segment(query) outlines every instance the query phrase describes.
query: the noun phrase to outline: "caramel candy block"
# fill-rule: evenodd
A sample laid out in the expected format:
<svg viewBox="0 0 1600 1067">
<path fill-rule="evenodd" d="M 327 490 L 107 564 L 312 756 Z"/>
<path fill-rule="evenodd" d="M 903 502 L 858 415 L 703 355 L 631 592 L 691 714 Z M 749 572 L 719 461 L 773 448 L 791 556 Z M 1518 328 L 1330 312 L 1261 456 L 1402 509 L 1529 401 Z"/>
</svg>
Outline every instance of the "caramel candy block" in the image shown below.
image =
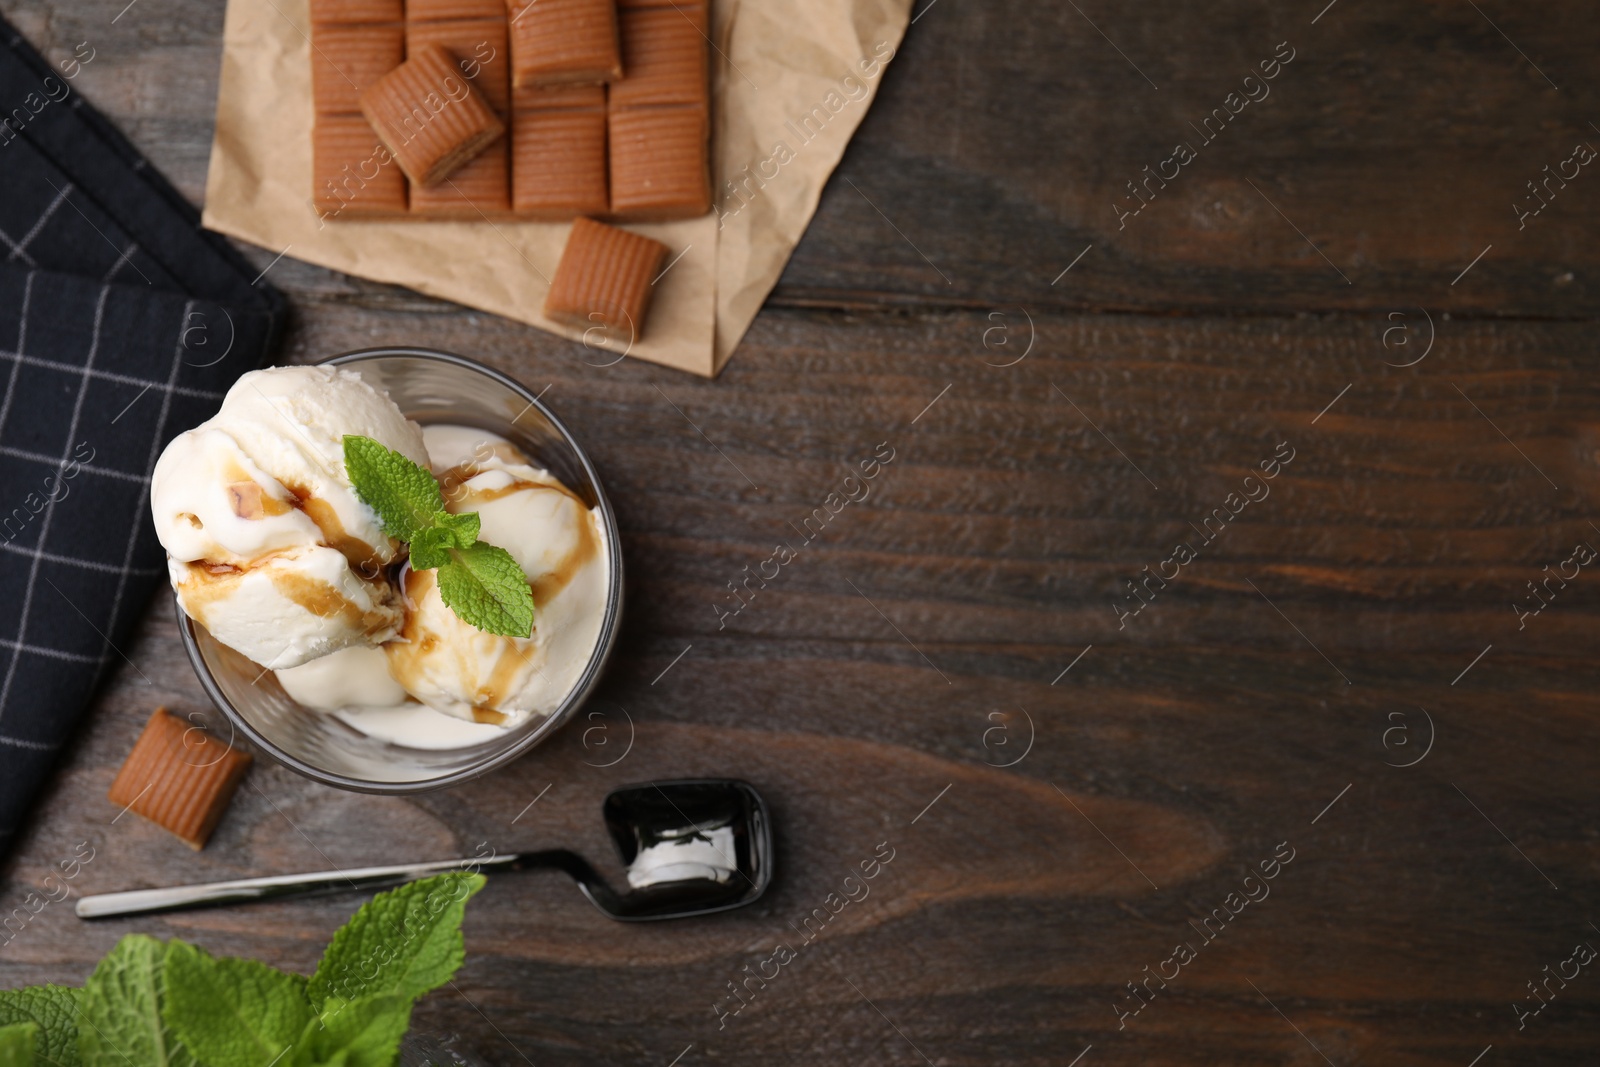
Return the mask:
<svg viewBox="0 0 1600 1067">
<path fill-rule="evenodd" d="M 609 208 L 606 163 L 606 115 L 602 110 L 518 110 L 512 121 L 512 207 L 517 214 L 537 219 L 565 219 L 584 214 L 605 214 Z"/>
<path fill-rule="evenodd" d="M 462 74 L 450 52 L 439 44 L 428 44 L 413 53 L 407 61 L 361 95 L 361 110 L 407 176 L 419 185 L 430 186 L 443 180 L 504 133 L 504 126 L 482 96 Z"/>
<path fill-rule="evenodd" d="M 426 21 L 493 18 L 505 20 L 507 13 L 507 0 L 406 0 L 406 16 L 409 22 L 414 23 Z"/>
<path fill-rule="evenodd" d="M 203 727 L 190 724 L 158 707 L 120 769 L 107 795 L 112 803 L 141 816 L 172 832 L 195 850 L 203 848 L 221 818 L 253 757 L 214 738 Z"/>
<path fill-rule="evenodd" d="M 407 207 L 406 180 L 389 151 L 366 120 L 359 115 L 323 116 L 316 117 L 313 138 L 313 203 L 323 218 L 347 218 L 361 216 L 389 216 L 404 213 Z"/>
<path fill-rule="evenodd" d="M 404 17 L 403 0 L 310 0 L 310 15 L 312 23 L 399 23 Z"/>
<path fill-rule="evenodd" d="M 508 161 L 508 146 L 503 138 L 490 146 L 438 185 L 428 187 L 412 184 L 410 191 L 410 213 L 416 217 L 479 219 L 486 215 L 505 215 L 510 209 Z"/>
<path fill-rule="evenodd" d="M 614 340 L 630 343 L 641 335 L 655 280 L 668 249 L 658 241 L 585 218 L 575 219 L 545 303 L 544 314 L 553 321 L 587 331 L 598 328 Z"/>
<path fill-rule="evenodd" d="M 702 105 L 708 101 L 707 40 L 695 19 L 700 9 L 668 8 L 629 9 L 619 16 L 626 76 L 610 87 L 610 106 L 615 109 L 657 105 Z"/>
<path fill-rule="evenodd" d="M 618 80 L 623 75 L 614 0 L 508 0 L 508 8 L 514 85 L 518 87 L 602 83 Z"/>
<path fill-rule="evenodd" d="M 317 114 L 350 114 L 358 112 L 360 94 L 402 63 L 404 50 L 404 34 L 401 25 L 312 23 L 311 48 L 313 98 Z"/>
<path fill-rule="evenodd" d="M 612 215 L 629 220 L 694 218 L 711 210 L 706 110 L 700 107 L 660 107 L 611 111 L 609 121 L 610 198 Z"/>
<path fill-rule="evenodd" d="M 405 30 L 407 51 L 414 55 L 430 44 L 442 45 L 451 53 L 461 74 L 481 93 L 491 108 L 503 118 L 511 107 L 510 62 L 506 22 L 503 17 L 491 19 L 458 19 L 418 22 L 414 17 Z"/>
</svg>

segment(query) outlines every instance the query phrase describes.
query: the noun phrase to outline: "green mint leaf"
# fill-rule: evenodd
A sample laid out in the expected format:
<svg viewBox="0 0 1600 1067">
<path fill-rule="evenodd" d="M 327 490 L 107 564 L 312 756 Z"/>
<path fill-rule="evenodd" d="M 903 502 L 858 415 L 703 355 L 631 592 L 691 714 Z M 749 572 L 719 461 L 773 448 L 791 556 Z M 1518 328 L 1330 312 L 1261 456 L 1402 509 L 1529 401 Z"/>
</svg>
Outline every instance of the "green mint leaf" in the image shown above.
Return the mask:
<svg viewBox="0 0 1600 1067">
<path fill-rule="evenodd" d="M 357 496 L 377 513 L 386 533 L 409 544 L 413 569 L 437 569 L 440 598 L 460 619 L 485 632 L 527 639 L 532 633 L 534 606 L 531 590 L 519 565 L 505 550 L 477 541 L 481 523 L 477 513 L 448 514 L 438 482 L 431 472 L 370 438 L 348 434 L 342 439 L 346 471 Z"/>
<path fill-rule="evenodd" d="M 164 1023 L 161 1010 L 164 997 L 166 945 L 146 935 L 126 935 L 100 963 L 85 984 L 79 1031 L 79 1050 L 86 1067 L 196 1067 L 195 1059 Z"/>
<path fill-rule="evenodd" d="M 454 532 L 442 527 L 429 527 L 419 531 L 416 536 L 410 543 L 410 564 L 413 570 L 426 570 L 438 568 L 448 563 L 451 557 L 449 551 L 455 544 Z"/>
<path fill-rule="evenodd" d="M 485 632 L 527 639 L 532 633 L 535 607 L 530 586 L 522 569 L 513 557 L 504 549 L 478 541 L 467 548 L 452 550 L 452 560 L 437 569 L 438 588 L 442 600 L 459 618 Z"/>
<path fill-rule="evenodd" d="M 409 1026 L 412 1003 L 410 998 L 397 994 L 381 994 L 350 1001 L 335 998 L 328 1001 L 321 1016 L 310 1020 L 288 1059 L 289 1067 L 391 1067 L 396 1061 L 402 1040 Z"/>
<path fill-rule="evenodd" d="M 313 1006 L 324 1013 L 330 1000 L 350 1001 L 388 993 L 412 1000 L 447 982 L 464 960 L 464 943 L 460 928 L 466 902 L 484 883 L 483 875 L 452 872 L 406 884 L 372 898 L 334 935 L 306 989 Z"/>
<path fill-rule="evenodd" d="M 23 1022 L 0 1026 L 0 1067 L 34 1067 L 36 1046 L 40 1035 L 40 1028 L 36 1023 Z"/>
<path fill-rule="evenodd" d="M 269 1067 L 300 1037 L 313 1013 L 305 991 L 307 980 L 252 960 L 213 957 L 196 947 L 176 940 L 169 945 L 166 959 L 164 1019 L 177 1037 L 207 1067 Z"/>
<path fill-rule="evenodd" d="M 450 559 L 449 548 L 470 548 L 476 541 L 480 523 L 477 513 L 465 513 L 458 516 L 440 512 L 437 524 L 419 531 L 410 544 L 410 561 L 413 569 L 426 570 L 444 566 Z"/>
<path fill-rule="evenodd" d="M 402 541 L 412 542 L 420 530 L 435 524 L 435 516 L 444 511 L 444 503 L 438 483 L 430 471 L 378 442 L 362 436 L 346 435 L 343 439 L 343 450 L 346 472 L 358 497 L 376 512 L 386 533 Z"/>
<path fill-rule="evenodd" d="M 435 517 L 436 527 L 448 531 L 454 547 L 467 548 L 477 541 L 480 530 L 480 515 L 475 512 L 465 512 L 457 515 L 443 512 Z"/>
<path fill-rule="evenodd" d="M 35 1058 L 42 1067 L 80 1067 L 81 1061 L 78 1050 L 78 1018 L 84 992 L 80 989 L 52 985 L 45 985 L 0 991 L 0 1026 L 31 1023 L 39 1027 L 35 1045 Z"/>
</svg>

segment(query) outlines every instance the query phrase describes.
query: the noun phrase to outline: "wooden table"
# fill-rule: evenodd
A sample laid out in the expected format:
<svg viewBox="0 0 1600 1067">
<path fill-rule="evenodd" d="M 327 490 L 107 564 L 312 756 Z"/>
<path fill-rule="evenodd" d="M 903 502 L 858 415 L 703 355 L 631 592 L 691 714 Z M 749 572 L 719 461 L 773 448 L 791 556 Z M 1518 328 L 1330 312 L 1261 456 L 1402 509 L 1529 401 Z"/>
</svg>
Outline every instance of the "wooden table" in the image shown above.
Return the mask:
<svg viewBox="0 0 1600 1067">
<path fill-rule="evenodd" d="M 779 288 L 716 383 L 633 362 L 593 368 L 580 347 L 485 315 L 283 259 L 269 275 L 293 297 L 292 362 L 383 342 L 435 346 L 486 360 L 540 390 L 592 450 L 619 510 L 629 579 L 626 629 L 589 723 L 488 779 L 413 800 L 341 794 L 261 763 L 203 854 L 108 805 L 104 791 L 151 707 L 204 708 L 164 596 L 151 603 L 125 666 L 114 672 L 8 872 L 2 911 L 84 840 L 96 850 L 77 892 L 558 844 L 607 855 L 597 805 L 612 786 L 659 776 L 742 775 L 769 797 L 780 834 L 778 880 L 757 907 L 700 921 L 639 927 L 607 922 L 558 876 L 497 880 L 471 904 L 460 987 L 423 1002 L 420 1023 L 465 1034 L 488 1064 L 1440 1064 L 1594 1064 L 1600 1043 L 1600 978 L 1589 968 L 1535 1000 L 1530 990 L 1600 932 L 1595 626 L 1600 578 L 1563 562 L 1600 539 L 1591 504 L 1600 481 L 1600 390 L 1592 375 L 1600 294 L 1600 176 L 1569 161 L 1578 143 L 1600 146 L 1592 5 L 1480 3 L 1069 4 L 921 0 L 908 38 Z M 98 53 L 77 83 L 197 202 L 204 190 L 222 5 L 188 0 L 0 0 L 0 9 L 54 58 L 88 40 Z M 79 980 L 122 933 L 137 929 L 304 971 L 355 901 L 331 898 L 93 926 L 51 906 L 3 951 L 5 983 Z M 733 617 L 729 593 L 883 442 L 895 459 Z M 847 905 L 845 878 L 878 849 L 895 858 Z M 731 995 L 782 944 L 795 960 Z M 796 929 L 817 908 L 830 918 L 809 942 Z M 1278 55 L 1275 78 L 1245 80 Z"/>
</svg>

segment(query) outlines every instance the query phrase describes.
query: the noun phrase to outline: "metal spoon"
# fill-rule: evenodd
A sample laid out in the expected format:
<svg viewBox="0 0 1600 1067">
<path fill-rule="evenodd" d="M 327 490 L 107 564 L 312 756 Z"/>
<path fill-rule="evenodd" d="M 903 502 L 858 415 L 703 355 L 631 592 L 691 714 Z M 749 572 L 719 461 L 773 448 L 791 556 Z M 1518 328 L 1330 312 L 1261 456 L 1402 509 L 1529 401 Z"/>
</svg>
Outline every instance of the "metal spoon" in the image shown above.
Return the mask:
<svg viewBox="0 0 1600 1067">
<path fill-rule="evenodd" d="M 553 869 L 566 871 L 600 912 L 622 922 L 697 916 L 740 907 L 759 899 L 769 885 L 773 868 L 771 823 L 764 801 L 751 785 L 730 778 L 654 782 L 620 788 L 607 796 L 602 813 L 625 870 L 627 889 L 619 893 L 580 855 L 564 850 L 547 850 L 476 859 L 447 860 L 304 874 L 275 876 L 85 896 L 76 902 L 76 914 L 85 920 L 335 892 L 386 888 L 449 870 L 514 871 Z"/>
</svg>

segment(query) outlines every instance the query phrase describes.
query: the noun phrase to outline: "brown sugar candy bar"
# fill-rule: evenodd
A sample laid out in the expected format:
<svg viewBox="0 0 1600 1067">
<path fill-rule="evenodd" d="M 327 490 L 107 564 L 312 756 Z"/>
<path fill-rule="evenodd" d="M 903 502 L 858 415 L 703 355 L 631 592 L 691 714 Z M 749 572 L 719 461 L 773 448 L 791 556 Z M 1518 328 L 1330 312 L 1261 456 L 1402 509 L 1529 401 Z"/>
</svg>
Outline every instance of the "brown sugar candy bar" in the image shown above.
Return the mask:
<svg viewBox="0 0 1600 1067">
<path fill-rule="evenodd" d="M 322 114 L 359 112 L 359 95 L 402 62 L 404 49 L 404 34 L 401 25 L 312 23 L 311 48 L 313 97 L 317 113 Z"/>
<path fill-rule="evenodd" d="M 704 7 L 695 3 L 674 7 L 638 8 L 622 11 L 619 16 L 625 77 L 610 87 L 610 106 L 617 109 L 656 105 L 702 105 L 708 100 L 708 51 L 704 28 Z"/>
<path fill-rule="evenodd" d="M 703 107 L 654 107 L 611 111 L 609 118 L 610 198 L 613 216 L 632 219 L 672 219 L 696 217 L 710 211 L 711 195 L 709 175 L 707 114 Z"/>
<path fill-rule="evenodd" d="M 406 26 L 405 41 L 408 52 L 414 54 L 430 44 L 442 45 L 452 54 L 462 75 L 481 92 L 489 106 L 503 119 L 511 107 L 510 62 L 506 21 L 502 14 L 499 18 L 465 18 L 418 21 L 414 12 L 417 5 L 413 2 L 411 19 Z"/>
<path fill-rule="evenodd" d="M 360 95 L 361 110 L 407 176 L 422 186 L 436 185 L 502 135 L 505 127 L 472 83 L 463 76 L 450 52 L 439 44 L 426 45 Z"/>
<path fill-rule="evenodd" d="M 609 207 L 606 162 L 606 90 L 600 86 L 567 86 L 563 87 L 513 89 L 512 150 L 512 208 L 517 215 L 536 219 L 563 220 L 586 214 L 604 215 Z"/>
<path fill-rule="evenodd" d="M 693 218 L 710 210 L 708 45 L 706 4 L 689 0 L 678 0 L 667 6 L 628 6 L 621 14 L 626 77 L 611 86 L 608 95 L 608 137 L 611 216 L 626 220 Z"/>
<path fill-rule="evenodd" d="M 513 211 L 522 216 L 538 219 L 558 220 L 586 214 L 604 215 L 609 208 L 606 163 L 606 115 L 602 109 L 585 110 L 526 110 L 515 113 L 512 126 Z"/>
<path fill-rule="evenodd" d="M 615 0 L 508 0 L 508 9 L 514 86 L 521 87 L 612 82 L 623 75 L 618 38 Z"/>
<path fill-rule="evenodd" d="M 316 118 L 313 137 L 313 204 L 324 218 L 390 216 L 406 212 L 407 206 L 406 181 L 389 151 L 366 120 L 360 115 L 321 115 Z"/>
<path fill-rule="evenodd" d="M 152 821 L 180 838 L 196 851 L 203 848 L 221 818 L 253 757 L 211 737 L 208 732 L 157 708 L 120 769 L 107 795 L 112 803 Z"/>
<path fill-rule="evenodd" d="M 585 218 L 575 219 L 544 306 L 544 314 L 555 322 L 586 331 L 597 328 L 613 339 L 631 343 L 640 336 L 657 274 L 668 249 L 661 242 Z"/>
</svg>

